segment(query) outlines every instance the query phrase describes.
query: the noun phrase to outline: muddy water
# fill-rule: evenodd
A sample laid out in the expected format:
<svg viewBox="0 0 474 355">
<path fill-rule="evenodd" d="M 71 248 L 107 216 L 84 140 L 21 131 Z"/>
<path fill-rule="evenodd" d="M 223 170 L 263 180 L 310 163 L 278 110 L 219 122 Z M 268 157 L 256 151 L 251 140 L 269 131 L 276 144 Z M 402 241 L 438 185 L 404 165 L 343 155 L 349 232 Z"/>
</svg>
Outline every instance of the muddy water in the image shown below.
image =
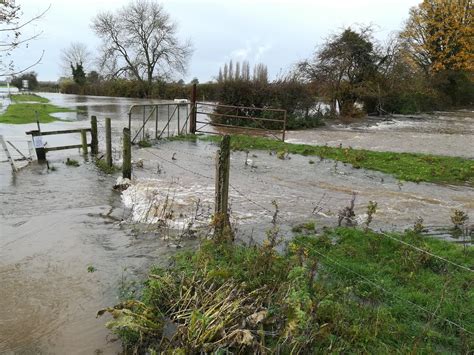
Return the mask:
<svg viewBox="0 0 474 355">
<path fill-rule="evenodd" d="M 316 157 L 305 157 L 297 155 L 291 155 L 285 160 L 278 159 L 275 154 L 257 150 L 248 155 L 242 152 L 233 152 L 231 158 L 231 179 L 230 200 L 233 216 L 246 238 L 256 237 L 270 227 L 274 208 L 271 201 L 277 201 L 279 208 L 279 215 L 284 231 L 288 232 L 291 226 L 309 219 L 315 219 L 321 225 L 334 226 L 337 222 L 338 211 L 349 204 L 353 192 L 357 193 L 355 212 L 361 224 L 365 219 L 366 207 L 369 201 L 376 201 L 378 205 L 377 215 L 372 225 L 375 229 L 394 230 L 402 230 L 412 227 L 417 217 L 423 218 L 425 225 L 435 230 L 449 225 L 451 211 L 456 208 L 472 213 L 474 209 L 474 189 L 469 187 L 445 186 L 426 183 L 400 182 L 386 174 L 359 169 L 329 160 L 320 160 Z M 139 149 L 134 153 L 134 157 L 144 159 L 144 169 L 135 169 L 135 174 L 142 181 L 137 184 L 152 196 L 156 193 L 162 193 L 162 199 L 171 194 L 182 204 L 191 206 L 198 197 L 202 203 L 212 205 L 215 146 L 201 142 L 193 143 L 169 142 L 160 145 L 156 148 Z"/>
<path fill-rule="evenodd" d="M 110 188 L 116 179 L 99 172 L 75 151 L 49 153 L 49 158 L 56 171 L 48 171 L 45 166 L 32 164 L 13 177 L 8 164 L 0 164 L 0 354 L 72 353 L 89 354 L 96 352 L 111 354 L 119 352 L 121 347 L 104 327 L 105 319 L 95 319 L 96 310 L 117 302 L 118 289 L 129 284 L 129 280 L 140 279 L 152 263 L 164 264 L 175 249 L 169 247 L 169 242 L 152 235 L 136 238 L 128 224 L 120 221 L 130 217 L 125 204 L 132 209 L 130 218 L 139 219 L 150 210 L 150 201 L 161 206 L 167 197 L 171 200 L 177 228 L 182 228 L 193 214 L 198 200 L 202 207 L 201 221 L 205 221 L 213 204 L 215 146 L 202 142 L 192 143 L 167 142 L 151 148 L 135 149 L 132 156 L 135 161 L 143 159 L 143 168 L 134 168 L 135 185 L 122 196 Z M 280 210 L 279 217 L 283 234 L 290 235 L 291 226 L 309 219 L 315 219 L 319 226 L 337 224 L 337 210 L 348 205 L 353 191 L 357 191 L 356 212 L 362 222 L 368 200 L 378 201 L 378 209 L 372 227 L 401 230 L 412 225 L 419 215 L 432 230 L 449 224 L 449 216 L 453 208 L 465 210 L 474 218 L 474 189 L 466 187 L 405 183 L 401 184 L 390 176 L 312 157 L 293 156 L 284 161 L 266 152 L 233 152 L 232 158 L 230 199 L 233 219 L 243 240 L 259 239 L 270 226 L 274 208 L 271 201 L 277 201 Z M 473 113 L 454 113 L 443 113 L 430 120 L 423 118 L 398 118 L 382 123 L 368 120 L 349 125 L 343 123 L 313 131 L 289 132 L 290 140 L 307 143 L 346 145 L 370 149 L 424 152 L 472 157 Z M 111 117 L 115 148 L 119 148 L 121 130 L 127 123 L 129 105 L 151 101 L 116 98 L 104 98 L 70 95 L 46 94 L 54 104 L 80 109 L 84 112 L 64 115 L 71 122 L 59 122 L 43 125 L 44 130 L 87 126 L 88 116 Z M 36 125 L 0 125 L 0 133 L 24 142 L 24 131 L 33 129 Z M 79 136 L 65 135 L 55 139 L 47 137 L 49 145 L 78 144 Z M 82 165 L 77 168 L 64 166 L 65 157 L 77 159 Z M 115 157 L 120 160 L 120 148 Z M 90 265 L 95 272 L 87 272 Z M 101 142 L 103 133 L 99 124 Z"/>
<path fill-rule="evenodd" d="M 377 119 L 363 119 L 350 123 L 336 122 L 320 129 L 288 132 L 288 142 L 297 143 L 304 143 L 322 145 L 326 144 L 336 146 L 340 145 L 373 150 L 403 152 L 413 152 L 474 158 L 474 111 L 465 110 L 454 112 L 441 112 L 426 116 L 401 116 L 387 117 L 384 122 Z"/>
<path fill-rule="evenodd" d="M 63 165 L 64 158 L 52 158 L 49 164 L 58 170 L 49 172 L 45 166 L 32 164 L 13 177 L 8 165 L 2 164 L 0 171 L 0 281 L 0 354 L 92 354 L 96 351 L 107 354 L 114 354 L 120 351 L 120 345 L 104 326 L 107 317 L 96 319 L 95 315 L 98 309 L 118 303 L 119 290 L 130 285 L 131 280 L 142 279 L 151 264 L 165 264 L 172 249 L 157 238 L 136 238 L 127 227 L 119 223 L 127 214 L 122 207 L 120 195 L 110 189 L 115 179 L 101 174 L 93 165 L 81 160 L 80 156 L 69 152 L 68 156 L 81 161 L 81 166 L 76 168 Z M 88 272 L 89 265 L 95 268 L 95 272 Z"/>
</svg>

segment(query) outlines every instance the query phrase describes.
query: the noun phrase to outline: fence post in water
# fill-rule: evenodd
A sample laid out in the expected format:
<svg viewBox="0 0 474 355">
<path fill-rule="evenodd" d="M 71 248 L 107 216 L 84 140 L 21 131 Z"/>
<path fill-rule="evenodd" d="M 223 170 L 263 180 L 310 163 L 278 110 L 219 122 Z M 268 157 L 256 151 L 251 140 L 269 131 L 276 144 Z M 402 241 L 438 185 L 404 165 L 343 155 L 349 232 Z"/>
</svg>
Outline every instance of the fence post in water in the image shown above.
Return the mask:
<svg viewBox="0 0 474 355">
<path fill-rule="evenodd" d="M 191 134 L 195 134 L 196 130 L 197 111 L 196 102 L 196 97 L 197 93 L 196 84 L 193 84 L 192 93 L 191 104 L 191 108 L 190 123 L 189 125 Z"/>
<path fill-rule="evenodd" d="M 98 137 L 97 120 L 96 116 L 91 116 L 91 154 L 94 155 L 98 154 Z"/>
<path fill-rule="evenodd" d="M 220 147 L 216 155 L 215 200 L 214 227 L 214 239 L 221 241 L 233 241 L 234 237 L 230 226 L 230 222 L 228 212 L 228 199 L 229 181 L 230 159 L 230 135 L 225 135 L 222 140 Z"/>
<path fill-rule="evenodd" d="M 106 117 L 105 122 L 105 127 L 106 147 L 106 163 L 108 167 L 112 167 L 113 162 L 112 161 L 112 154 L 111 135 L 111 119 Z"/>
<path fill-rule="evenodd" d="M 130 129 L 128 128 L 124 128 L 123 131 L 123 157 L 122 172 L 123 178 L 126 178 L 131 179 L 132 164 L 131 163 L 131 144 Z"/>
<path fill-rule="evenodd" d="M 38 130 L 33 130 L 31 132 L 33 143 L 38 161 L 41 162 L 45 162 L 46 160 L 46 151 L 43 144 L 41 136 L 41 132 Z"/>
<path fill-rule="evenodd" d="M 86 134 L 86 130 L 82 129 L 84 130 L 81 130 L 81 141 L 83 154 L 87 154 L 88 152 L 87 138 Z"/>
</svg>

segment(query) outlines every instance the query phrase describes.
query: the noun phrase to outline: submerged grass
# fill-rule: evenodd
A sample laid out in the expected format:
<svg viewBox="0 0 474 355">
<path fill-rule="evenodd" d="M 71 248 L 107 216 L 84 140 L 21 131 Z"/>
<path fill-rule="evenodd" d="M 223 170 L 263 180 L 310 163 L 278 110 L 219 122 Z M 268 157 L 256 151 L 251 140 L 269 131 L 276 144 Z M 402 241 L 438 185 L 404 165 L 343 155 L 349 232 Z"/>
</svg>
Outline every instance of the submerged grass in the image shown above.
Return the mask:
<svg viewBox="0 0 474 355">
<path fill-rule="evenodd" d="M 75 112 L 75 110 L 56 106 L 48 103 L 49 100 L 36 95 L 12 95 L 13 103 L 9 105 L 6 111 L 0 115 L 0 123 L 17 124 L 36 123 L 36 112 L 38 115 L 38 119 L 40 123 L 48 123 L 59 120 L 51 115 L 52 113 L 67 112 Z"/>
<path fill-rule="evenodd" d="M 474 160 L 457 157 L 431 155 L 411 153 L 382 152 L 358 149 L 286 143 L 272 139 L 240 135 L 236 135 L 231 138 L 231 147 L 235 150 L 247 150 L 252 149 L 273 151 L 277 152 L 277 157 L 288 153 L 309 156 L 318 156 L 325 159 L 331 159 L 351 164 L 355 168 L 361 168 L 379 171 L 392 175 L 400 180 L 416 182 L 423 182 L 459 184 L 474 186 Z M 183 136 L 181 140 L 193 140 L 197 139 L 214 142 L 219 142 L 221 138 L 217 136 Z"/>
<path fill-rule="evenodd" d="M 98 313 L 110 312 L 115 318 L 107 325 L 118 334 L 129 350 L 154 352 L 200 353 L 204 352 L 265 353 L 465 353 L 474 348 L 474 314 L 471 309 L 474 302 L 474 278 L 472 273 L 399 243 L 380 234 L 353 229 L 341 228 L 326 231 L 322 234 L 296 237 L 284 253 L 277 253 L 267 242 L 260 246 L 247 246 L 204 242 L 198 251 L 183 252 L 177 255 L 170 269 L 153 268 L 147 281 L 141 300 L 130 300 Z M 470 268 L 474 267 L 474 251 L 472 247 L 466 250 L 447 242 L 424 238 L 412 232 L 394 237 Z"/>
<path fill-rule="evenodd" d="M 95 164 L 99 170 L 106 174 L 113 174 L 117 172 L 122 168 L 120 167 L 115 165 L 109 166 L 105 160 L 103 159 L 97 159 L 95 162 Z"/>
</svg>

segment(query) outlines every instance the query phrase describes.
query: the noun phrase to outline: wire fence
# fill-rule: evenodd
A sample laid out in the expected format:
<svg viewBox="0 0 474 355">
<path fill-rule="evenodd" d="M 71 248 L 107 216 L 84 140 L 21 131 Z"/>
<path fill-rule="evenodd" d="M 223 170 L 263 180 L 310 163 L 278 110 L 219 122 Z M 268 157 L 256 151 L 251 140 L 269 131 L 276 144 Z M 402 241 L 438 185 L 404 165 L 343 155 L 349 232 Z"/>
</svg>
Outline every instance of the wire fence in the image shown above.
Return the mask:
<svg viewBox="0 0 474 355">
<path fill-rule="evenodd" d="M 474 333 L 458 322 L 439 315 L 436 310 L 433 311 L 411 300 L 401 296 L 394 291 L 387 288 L 374 279 L 374 275 L 365 275 L 353 268 L 347 266 L 339 260 L 326 254 L 320 250 L 315 250 L 315 253 L 331 264 L 352 274 L 379 289 L 389 298 L 395 299 L 417 310 L 425 313 L 431 317 L 451 325 L 461 330 L 467 334 L 474 335 Z M 428 255 L 464 272 L 472 273 L 474 270 L 469 266 L 463 265 L 448 259 L 384 232 L 379 232 L 378 235 L 410 248 L 422 254 Z M 172 160 L 164 158 L 161 154 L 151 148 L 142 149 L 151 156 L 169 165 L 177 168 L 183 172 L 205 180 L 210 182 L 214 182 L 214 176 L 206 175 L 184 166 Z M 240 188 L 230 183 L 230 189 L 247 202 L 262 211 L 269 216 L 273 216 L 275 211 L 252 198 Z M 260 176 L 255 176 L 250 173 L 244 173 L 243 175 L 253 180 L 258 181 L 264 184 L 268 187 L 274 187 L 277 182 L 275 179 L 264 178 Z M 170 149 L 184 155 L 189 155 L 203 163 L 209 164 L 212 160 L 189 152 L 181 151 L 174 146 Z M 280 222 L 289 223 L 291 224 L 295 222 L 289 218 L 278 215 Z M 244 169 L 239 169 L 240 174 Z"/>
</svg>

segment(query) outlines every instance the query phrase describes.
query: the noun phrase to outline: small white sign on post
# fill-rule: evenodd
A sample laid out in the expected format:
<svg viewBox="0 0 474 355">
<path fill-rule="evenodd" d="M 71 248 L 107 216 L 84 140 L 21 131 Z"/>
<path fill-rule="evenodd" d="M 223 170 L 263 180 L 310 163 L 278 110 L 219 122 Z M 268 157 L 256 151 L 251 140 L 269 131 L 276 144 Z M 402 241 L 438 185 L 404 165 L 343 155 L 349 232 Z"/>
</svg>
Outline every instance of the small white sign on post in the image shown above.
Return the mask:
<svg viewBox="0 0 474 355">
<path fill-rule="evenodd" d="M 28 80 L 22 80 L 22 85 L 23 89 L 28 90 L 29 84 Z"/>
<path fill-rule="evenodd" d="M 33 144 L 35 148 L 43 148 L 44 146 L 42 139 L 42 137 L 40 136 L 33 136 Z"/>
</svg>

